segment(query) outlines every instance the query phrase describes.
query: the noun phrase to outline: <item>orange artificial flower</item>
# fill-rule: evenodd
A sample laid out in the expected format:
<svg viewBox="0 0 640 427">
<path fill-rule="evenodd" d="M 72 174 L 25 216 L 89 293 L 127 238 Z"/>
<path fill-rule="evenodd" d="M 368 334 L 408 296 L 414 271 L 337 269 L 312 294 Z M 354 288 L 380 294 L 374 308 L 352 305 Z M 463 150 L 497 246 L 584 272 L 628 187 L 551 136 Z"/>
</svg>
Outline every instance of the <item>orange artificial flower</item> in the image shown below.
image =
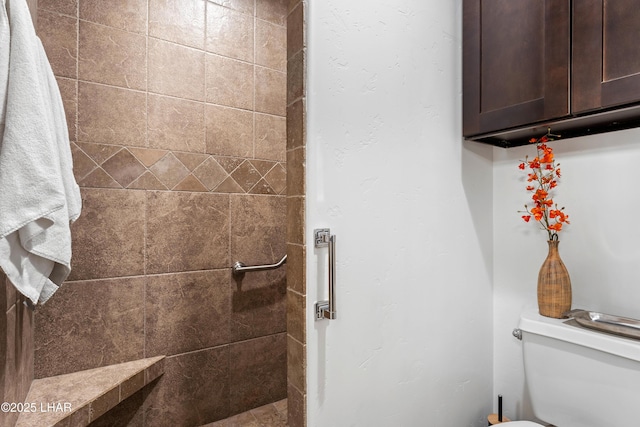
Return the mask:
<svg viewBox="0 0 640 427">
<path fill-rule="evenodd" d="M 531 218 L 535 219 L 548 234 L 550 240 L 557 240 L 558 234 L 562 229 L 564 224 L 569 224 L 568 217 L 564 212 L 564 207 L 559 209 L 550 194 L 551 190 L 557 187 L 558 183 L 557 179 L 561 177 L 561 171 L 553 153 L 553 149 L 546 144 L 550 140 L 546 135 L 538 139 L 532 138 L 529 142 L 537 144 L 537 154 L 533 159 L 529 160 L 528 156 L 518 164 L 519 170 L 532 169 L 527 174 L 527 183 L 526 190 L 532 192 L 532 206 L 525 205 L 525 211 L 521 211 L 524 215 L 520 216 L 526 222 L 530 222 Z"/>
</svg>

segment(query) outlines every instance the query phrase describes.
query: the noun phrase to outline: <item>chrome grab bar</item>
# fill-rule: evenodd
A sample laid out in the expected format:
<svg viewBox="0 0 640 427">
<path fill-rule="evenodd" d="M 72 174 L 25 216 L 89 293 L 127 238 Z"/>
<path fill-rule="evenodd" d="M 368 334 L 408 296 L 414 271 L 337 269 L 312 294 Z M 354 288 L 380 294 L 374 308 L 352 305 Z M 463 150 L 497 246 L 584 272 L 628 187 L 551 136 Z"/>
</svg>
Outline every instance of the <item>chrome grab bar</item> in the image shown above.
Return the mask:
<svg viewBox="0 0 640 427">
<path fill-rule="evenodd" d="M 251 271 L 258 271 L 275 269 L 280 267 L 286 263 L 287 255 L 285 254 L 279 262 L 272 264 L 252 266 L 247 266 L 243 263 L 238 261 L 235 262 L 232 268 L 232 272 L 234 276 L 240 275 L 246 272 Z"/>
<path fill-rule="evenodd" d="M 335 283 L 335 248 L 336 236 L 330 234 L 330 229 L 316 229 L 314 231 L 316 248 L 328 247 L 328 293 L 329 299 L 324 301 L 319 301 L 315 303 L 315 315 L 316 320 L 329 319 L 336 319 Z"/>
</svg>

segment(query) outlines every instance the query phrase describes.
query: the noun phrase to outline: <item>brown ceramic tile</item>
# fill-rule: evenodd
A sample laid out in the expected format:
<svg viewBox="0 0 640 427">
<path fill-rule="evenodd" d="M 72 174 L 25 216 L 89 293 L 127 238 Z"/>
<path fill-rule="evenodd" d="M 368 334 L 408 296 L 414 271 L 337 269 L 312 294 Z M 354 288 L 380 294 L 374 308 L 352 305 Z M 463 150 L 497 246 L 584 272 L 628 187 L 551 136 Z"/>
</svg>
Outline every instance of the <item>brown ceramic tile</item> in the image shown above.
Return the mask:
<svg viewBox="0 0 640 427">
<path fill-rule="evenodd" d="M 304 40 L 305 36 L 304 27 L 303 6 L 302 3 L 298 3 L 297 7 L 288 15 L 287 22 L 287 58 L 291 58 L 296 53 L 300 51 L 304 46 Z"/>
<path fill-rule="evenodd" d="M 120 384 L 120 395 L 119 397 L 120 401 L 128 398 L 132 395 L 137 391 L 142 389 L 145 384 L 145 370 L 138 372 L 138 373 Z M 145 298 L 146 301 L 146 295 Z"/>
<path fill-rule="evenodd" d="M 276 409 L 278 412 L 286 414 L 287 410 L 287 399 L 283 399 L 279 401 L 273 403 L 273 405 Z"/>
<path fill-rule="evenodd" d="M 201 427 L 262 427 L 258 420 L 252 415 L 250 411 L 248 411 L 233 416 L 220 421 L 208 424 Z"/>
<path fill-rule="evenodd" d="M 144 166 L 149 167 L 153 165 L 167 154 L 166 150 L 153 149 L 139 148 L 132 147 L 128 149 Z"/>
<path fill-rule="evenodd" d="M 223 268 L 229 268 L 229 200 L 227 195 L 195 193 L 148 192 L 147 227 L 147 273 L 156 273 Z"/>
<path fill-rule="evenodd" d="M 261 67 L 256 67 L 256 80 L 255 105 L 256 111 L 271 114 L 282 116 L 284 117 L 286 113 L 286 93 L 287 79 L 285 73 Z"/>
<path fill-rule="evenodd" d="M 236 181 L 232 177 L 228 177 L 219 185 L 215 188 L 215 192 L 224 193 L 244 193 L 244 191 Z"/>
<path fill-rule="evenodd" d="M 92 172 L 85 176 L 82 180 L 78 181 L 79 187 L 90 188 L 105 188 L 118 189 L 123 187 L 109 175 L 101 168 L 95 168 Z"/>
<path fill-rule="evenodd" d="M 284 117 L 262 114 L 255 114 L 255 158 L 266 159 L 281 161 L 285 161 L 286 157 L 286 125 L 287 119 Z"/>
<path fill-rule="evenodd" d="M 256 23 L 255 35 L 256 39 L 256 64 L 279 71 L 286 72 L 286 63 L 287 59 L 286 40 L 287 37 L 286 28 L 261 20 L 257 20 Z"/>
<path fill-rule="evenodd" d="M 305 180 L 306 150 L 304 146 L 296 149 L 287 151 L 287 187 L 289 196 L 303 196 L 305 193 Z"/>
<path fill-rule="evenodd" d="M 274 404 L 268 404 L 252 409 L 250 412 L 258 421 L 262 426 L 277 427 L 287 427 L 286 412 L 280 412 Z"/>
<path fill-rule="evenodd" d="M 80 20 L 78 50 L 78 79 L 133 89 L 146 90 L 146 37 L 141 35 Z"/>
<path fill-rule="evenodd" d="M 52 68 L 56 76 L 76 78 L 77 50 L 77 20 L 73 18 L 42 10 L 39 12 L 38 27 L 38 34 L 44 47 Z"/>
<path fill-rule="evenodd" d="M 71 280 L 137 275 L 144 273 L 144 227 L 145 197 L 144 192 L 122 190 L 90 189 L 84 188 L 82 192 L 83 211 L 80 217 L 72 226 L 72 243 L 73 251 Z"/>
<path fill-rule="evenodd" d="M 56 79 L 59 88 L 65 112 L 65 116 L 69 133 L 69 138 L 72 142 L 77 140 L 76 132 L 77 96 L 77 83 L 75 80 L 66 78 L 59 77 Z"/>
<path fill-rule="evenodd" d="M 117 153 L 102 164 L 102 168 L 122 186 L 126 187 L 143 174 L 146 170 L 145 166 L 137 160 L 135 156 L 125 148 L 124 148 Z"/>
<path fill-rule="evenodd" d="M 259 172 L 261 176 L 263 176 L 273 168 L 276 164 L 276 162 L 271 161 L 267 160 L 255 159 L 250 159 L 252 160 L 248 160 L 255 169 Z"/>
<path fill-rule="evenodd" d="M 256 0 L 209 0 L 210 3 L 212 3 L 230 8 L 235 10 L 241 12 L 254 16 L 255 12 L 254 1 Z"/>
<path fill-rule="evenodd" d="M 8 311 L 1 313 L 3 317 L 0 331 L 2 334 L 0 337 L 3 341 L 0 350 L 2 373 L 0 380 L 3 402 L 19 402 L 23 401 L 24 397 L 19 395 L 19 388 L 15 386 L 20 381 L 16 364 L 15 350 L 16 330 L 16 304 L 10 306 Z M 17 422 L 18 413 L 4 412 L 3 410 L 0 414 L 0 421 L 2 425 L 13 426 Z"/>
<path fill-rule="evenodd" d="M 143 389 L 138 391 L 98 418 L 90 423 L 88 427 L 144 427 L 143 414 L 144 393 L 149 391 Z M 78 424 L 78 427 L 81 425 L 87 424 Z"/>
<path fill-rule="evenodd" d="M 275 271 L 255 272 L 239 277 L 232 278 L 232 307 L 230 315 L 232 341 L 238 341 L 286 331 L 286 285 L 285 270 L 282 268 Z M 248 264 L 253 264 L 252 259 L 233 258 Z M 268 263 L 279 261 L 280 257 L 276 258 Z"/>
<path fill-rule="evenodd" d="M 97 164 L 100 165 L 109 158 L 119 151 L 123 146 L 113 145 L 99 144 L 78 142 L 77 144 L 83 151 L 86 154 Z"/>
<path fill-rule="evenodd" d="M 173 154 L 186 166 L 189 171 L 193 171 L 210 157 L 209 155 L 205 154 L 190 153 L 180 152 L 175 152 L 174 150 Z"/>
<path fill-rule="evenodd" d="M 259 172 L 253 167 L 249 161 L 244 161 L 241 165 L 236 168 L 231 174 L 231 176 L 240 186 L 244 192 L 249 192 L 262 178 Z"/>
<path fill-rule="evenodd" d="M 276 164 L 264 177 L 265 181 L 267 181 L 276 194 L 285 194 L 287 185 L 286 180 L 286 172 L 285 168 L 280 164 Z"/>
<path fill-rule="evenodd" d="M 250 110 L 253 109 L 254 87 L 254 65 L 217 55 L 209 54 L 206 57 L 206 100 L 211 103 Z"/>
<path fill-rule="evenodd" d="M 73 16 L 77 16 L 77 12 L 78 0 L 38 0 L 37 2 L 38 10 L 45 10 Z"/>
<path fill-rule="evenodd" d="M 40 378 L 63 374 L 142 358 L 144 349 L 144 291 L 145 279 L 141 277 L 71 282 L 65 283 L 47 303 L 36 312 L 35 357 L 37 370 L 36 377 Z"/>
<path fill-rule="evenodd" d="M 306 294 L 305 278 L 306 270 L 306 248 L 302 245 L 287 243 L 287 284 L 288 288 L 302 295 Z"/>
<path fill-rule="evenodd" d="M 305 301 L 305 297 L 291 290 L 287 290 L 287 327 L 286 329 L 287 333 L 298 341 L 302 343 L 306 342 L 305 327 L 305 316 L 306 310 Z"/>
<path fill-rule="evenodd" d="M 287 376 L 288 384 L 301 391 L 305 390 L 305 376 L 306 369 L 305 350 L 305 346 L 290 336 L 287 336 Z"/>
<path fill-rule="evenodd" d="M 218 106 L 208 104 L 205 111 L 206 133 L 206 149 L 207 153 L 229 156 L 248 157 L 252 155 L 253 147 L 253 113 L 237 109 Z"/>
<path fill-rule="evenodd" d="M 190 174 L 172 189 L 175 191 L 184 191 L 205 192 L 210 191 L 205 187 L 201 181 L 192 174 Z"/>
<path fill-rule="evenodd" d="M 148 43 L 148 59 L 149 73 L 148 88 L 151 92 L 199 101 L 204 101 L 204 86 L 205 69 L 204 52 L 165 41 L 149 38 Z"/>
<path fill-rule="evenodd" d="M 253 16 L 212 3 L 207 3 L 207 10 L 206 37 L 206 51 L 225 56 L 250 62 L 254 62 L 254 20 Z"/>
<path fill-rule="evenodd" d="M 148 169 L 168 188 L 171 189 L 183 180 L 189 173 L 188 169 L 170 152 L 152 166 Z"/>
<path fill-rule="evenodd" d="M 109 391 L 101 396 L 91 403 L 91 420 L 95 420 L 105 413 L 111 408 L 116 406 L 119 402 L 119 390 L 120 389 L 116 388 Z"/>
<path fill-rule="evenodd" d="M 293 196 L 295 197 L 287 197 L 287 242 L 290 243 L 300 244 L 305 245 L 304 236 L 304 220 L 305 214 L 304 209 L 305 197 Z"/>
<path fill-rule="evenodd" d="M 101 0 L 81 0 L 79 6 L 79 15 L 81 19 L 120 29 L 138 33 L 145 33 L 147 28 L 147 0 L 112 0 L 108 2 Z"/>
<path fill-rule="evenodd" d="M 256 0 L 256 16 L 260 19 L 266 20 L 279 25 L 282 26 L 286 25 L 286 19 L 288 12 L 288 0 Z"/>
<path fill-rule="evenodd" d="M 74 412 L 68 417 L 64 420 L 59 423 L 55 423 L 54 427 L 78 427 L 87 426 L 90 422 L 90 406 L 86 406 Z M 101 424 L 97 423 L 95 424 L 89 424 L 93 427 L 97 427 Z M 131 427 L 138 427 L 134 423 Z"/>
<path fill-rule="evenodd" d="M 192 0 L 187 2 L 180 0 L 149 0 L 149 35 L 158 38 L 189 46 L 200 49 L 204 49 L 205 0 Z"/>
<path fill-rule="evenodd" d="M 187 100 L 149 94 L 148 101 L 148 122 L 149 146 L 153 148 L 160 148 L 181 151 L 203 153 L 205 149 L 204 114 L 204 104 Z"/>
<path fill-rule="evenodd" d="M 305 427 L 306 425 L 306 395 L 302 392 L 289 384 L 287 388 L 287 422 L 289 427 Z"/>
<path fill-rule="evenodd" d="M 146 355 L 173 355 L 212 347 L 229 342 L 230 312 L 230 298 L 229 269 L 224 269 L 148 276 L 146 306 Z"/>
<path fill-rule="evenodd" d="M 229 350 L 227 346 L 223 346 L 166 358 L 165 372 L 147 398 L 145 402 L 145 421 L 147 426 L 159 426 L 163 425 L 172 426 L 184 425 L 197 426 L 225 418 L 229 415 Z"/>
<path fill-rule="evenodd" d="M 144 173 L 127 187 L 129 189 L 154 190 L 167 190 L 168 188 L 158 180 L 152 172 L 148 171 Z"/>
<path fill-rule="evenodd" d="M 224 168 L 227 173 L 231 173 L 242 164 L 246 160 L 241 158 L 223 157 L 215 157 L 216 161 Z"/>
<path fill-rule="evenodd" d="M 286 146 L 288 151 L 289 150 L 305 146 L 306 131 L 305 133 L 305 113 L 306 105 L 305 100 L 302 98 L 297 100 L 292 104 L 287 107 L 286 129 L 287 141 Z"/>
<path fill-rule="evenodd" d="M 265 179 L 261 178 L 249 191 L 248 194 L 271 195 L 276 195 L 277 193 Z"/>
<path fill-rule="evenodd" d="M 303 0 L 288 0 L 288 9 L 289 13 L 299 4 L 303 3 Z"/>
<path fill-rule="evenodd" d="M 229 345 L 230 361 L 229 375 L 230 389 L 230 413 L 239 413 L 286 397 L 287 380 L 286 375 L 286 333 L 276 334 Z"/>
<path fill-rule="evenodd" d="M 193 171 L 194 175 L 210 190 L 214 189 L 228 177 L 227 173 L 224 169 L 213 157 L 209 157 Z"/>
<path fill-rule="evenodd" d="M 77 182 L 79 182 L 90 173 L 97 168 L 96 164 L 90 157 L 85 154 L 83 150 L 78 147 L 75 143 L 71 143 L 71 149 L 73 160 L 73 168 L 74 176 Z"/>
<path fill-rule="evenodd" d="M 34 310 L 27 307 L 24 303 L 26 298 L 18 294 L 17 306 L 19 306 L 18 315 L 21 320 L 21 349 L 19 353 L 20 357 L 20 367 L 21 378 L 20 380 L 21 392 L 25 397 L 29 390 L 31 383 L 34 378 L 35 327 L 34 318 Z"/>
<path fill-rule="evenodd" d="M 304 49 L 298 52 L 288 59 L 287 64 L 287 80 L 286 103 L 289 105 L 300 98 L 305 95 L 305 80 L 306 54 Z"/>
<path fill-rule="evenodd" d="M 85 142 L 146 146 L 146 93 L 89 83 L 79 82 L 78 109 L 78 141 Z"/>
</svg>

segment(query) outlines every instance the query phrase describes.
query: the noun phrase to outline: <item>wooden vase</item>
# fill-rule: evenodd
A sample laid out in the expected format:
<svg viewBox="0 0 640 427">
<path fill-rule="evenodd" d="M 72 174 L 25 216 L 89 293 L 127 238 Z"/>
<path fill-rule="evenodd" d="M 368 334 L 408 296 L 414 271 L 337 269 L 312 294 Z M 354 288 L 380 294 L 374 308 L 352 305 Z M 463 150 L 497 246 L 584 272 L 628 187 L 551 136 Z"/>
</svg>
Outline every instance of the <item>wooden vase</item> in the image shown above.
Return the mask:
<svg viewBox="0 0 640 427">
<path fill-rule="evenodd" d="M 537 295 L 538 299 L 539 313 L 544 316 L 555 318 L 562 318 L 564 313 L 571 309 L 572 294 L 570 277 L 566 268 L 559 255 L 558 248 L 559 241 L 555 240 L 548 240 L 549 251 L 547 257 L 541 267 L 538 278 Z"/>
</svg>

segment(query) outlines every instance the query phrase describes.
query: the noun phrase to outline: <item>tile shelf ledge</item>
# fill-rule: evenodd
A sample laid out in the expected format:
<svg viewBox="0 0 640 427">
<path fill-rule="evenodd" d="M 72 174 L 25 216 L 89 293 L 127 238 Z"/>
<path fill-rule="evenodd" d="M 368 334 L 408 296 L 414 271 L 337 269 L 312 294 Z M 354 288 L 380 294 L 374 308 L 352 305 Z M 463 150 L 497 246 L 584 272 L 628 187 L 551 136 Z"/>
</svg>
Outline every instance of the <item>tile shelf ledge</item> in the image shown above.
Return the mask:
<svg viewBox="0 0 640 427">
<path fill-rule="evenodd" d="M 127 398 L 164 373 L 164 356 L 157 356 L 68 374 L 33 380 L 15 427 L 75 426 L 86 426 Z"/>
</svg>

